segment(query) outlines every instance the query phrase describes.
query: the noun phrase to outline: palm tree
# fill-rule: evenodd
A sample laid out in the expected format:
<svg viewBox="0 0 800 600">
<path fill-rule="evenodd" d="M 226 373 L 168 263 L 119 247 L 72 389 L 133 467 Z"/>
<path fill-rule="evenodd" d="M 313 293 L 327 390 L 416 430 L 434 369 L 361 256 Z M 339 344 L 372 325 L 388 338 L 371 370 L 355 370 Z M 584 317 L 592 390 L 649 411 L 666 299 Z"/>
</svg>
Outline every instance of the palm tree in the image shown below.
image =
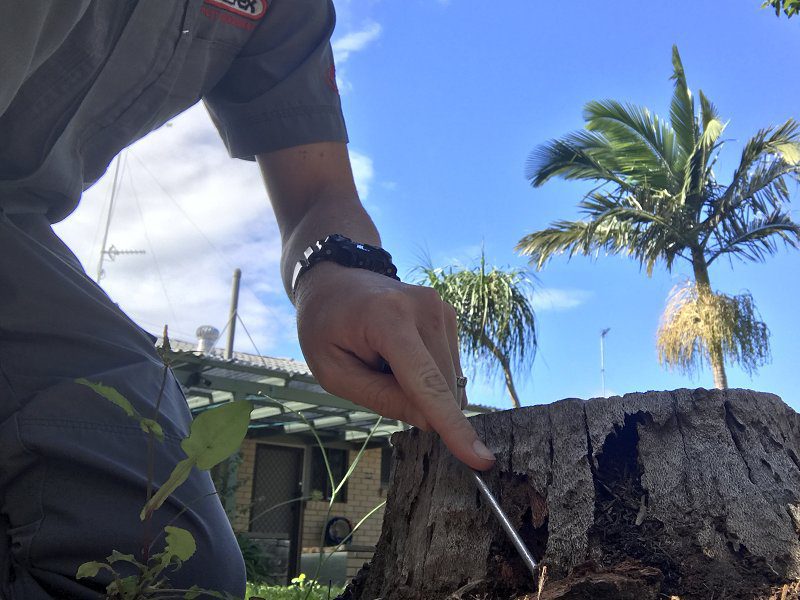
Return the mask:
<svg viewBox="0 0 800 600">
<path fill-rule="evenodd" d="M 780 241 L 794 248 L 800 247 L 800 227 L 790 219 L 787 179 L 800 173 L 800 139 L 797 122 L 791 119 L 779 126 L 762 129 L 746 143 L 729 185 L 719 184 L 713 169 L 723 144 L 721 136 L 726 126 L 707 97 L 699 91 L 699 115 L 687 82 L 677 47 L 672 50 L 674 90 L 671 101 L 669 123 L 645 108 L 610 100 L 589 102 L 584 108 L 585 129 L 542 145 L 531 153 L 526 174 L 535 188 L 554 177 L 594 182 L 594 188 L 579 202 L 583 220 L 554 222 L 546 229 L 525 236 L 516 247 L 540 268 L 555 254 L 624 254 L 636 259 L 650 276 L 656 263 L 662 263 L 670 272 L 679 258 L 691 264 L 694 291 L 683 293 L 682 299 L 672 300 L 661 329 L 684 325 L 685 332 L 661 336 L 660 358 L 667 366 L 687 370 L 710 361 L 716 387 L 726 388 L 725 358 L 752 370 L 769 359 L 766 329 L 748 299 L 712 293 L 708 267 L 722 257 L 760 262 L 777 251 Z M 691 306 L 703 327 L 693 318 L 673 319 L 678 308 Z M 709 321 L 726 318 L 724 326 Z M 756 340 L 743 338 L 748 335 L 761 336 Z"/>
<path fill-rule="evenodd" d="M 800 0 L 766 0 L 761 4 L 761 8 L 770 7 L 775 11 L 776 16 L 780 16 L 781 11 L 783 11 L 789 19 L 794 15 L 800 14 Z"/>
<path fill-rule="evenodd" d="M 457 314 L 459 343 L 462 354 L 476 366 L 491 376 L 498 370 L 502 371 L 513 406 L 519 409 L 520 403 L 511 370 L 528 372 L 535 356 L 537 342 L 534 312 L 529 299 L 530 283 L 521 269 L 502 270 L 493 266 L 489 271 L 482 251 L 479 266 L 473 269 L 433 268 L 429 261 L 417 269 L 424 277 L 417 283 L 434 288 L 444 300 L 453 306 Z"/>
</svg>

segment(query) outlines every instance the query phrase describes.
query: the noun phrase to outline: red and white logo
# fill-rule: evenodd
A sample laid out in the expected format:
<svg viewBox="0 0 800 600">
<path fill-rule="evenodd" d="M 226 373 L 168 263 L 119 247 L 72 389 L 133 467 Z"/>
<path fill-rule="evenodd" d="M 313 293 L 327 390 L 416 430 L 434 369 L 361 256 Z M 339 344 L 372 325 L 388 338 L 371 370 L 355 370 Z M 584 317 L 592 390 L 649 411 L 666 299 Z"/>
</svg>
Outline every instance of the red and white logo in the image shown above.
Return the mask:
<svg viewBox="0 0 800 600">
<path fill-rule="evenodd" d="M 262 18 L 266 12 L 268 7 L 268 0 L 205 0 L 206 4 L 229 11 L 239 16 L 254 20 L 258 20 Z"/>
</svg>

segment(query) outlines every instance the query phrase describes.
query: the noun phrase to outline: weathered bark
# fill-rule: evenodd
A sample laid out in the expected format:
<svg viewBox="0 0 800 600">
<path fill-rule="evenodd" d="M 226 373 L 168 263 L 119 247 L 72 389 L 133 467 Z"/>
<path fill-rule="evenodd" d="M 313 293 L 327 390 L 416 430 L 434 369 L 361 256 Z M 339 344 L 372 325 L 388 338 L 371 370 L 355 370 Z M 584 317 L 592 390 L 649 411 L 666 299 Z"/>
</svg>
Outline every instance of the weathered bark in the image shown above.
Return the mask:
<svg viewBox="0 0 800 600">
<path fill-rule="evenodd" d="M 743 390 L 704 390 L 642 393 L 587 401 L 573 400 L 478 416 L 471 420 L 498 458 L 497 466 L 484 476 L 534 555 L 549 571 L 540 600 L 653 598 L 676 595 L 685 600 L 767 598 L 771 589 L 800 577 L 800 417 L 776 396 Z M 434 435 L 414 430 L 394 436 L 395 462 L 382 533 L 373 562 L 363 570 L 342 597 L 351 600 L 399 600 L 449 598 L 536 598 L 536 585 L 463 469 Z"/>
</svg>

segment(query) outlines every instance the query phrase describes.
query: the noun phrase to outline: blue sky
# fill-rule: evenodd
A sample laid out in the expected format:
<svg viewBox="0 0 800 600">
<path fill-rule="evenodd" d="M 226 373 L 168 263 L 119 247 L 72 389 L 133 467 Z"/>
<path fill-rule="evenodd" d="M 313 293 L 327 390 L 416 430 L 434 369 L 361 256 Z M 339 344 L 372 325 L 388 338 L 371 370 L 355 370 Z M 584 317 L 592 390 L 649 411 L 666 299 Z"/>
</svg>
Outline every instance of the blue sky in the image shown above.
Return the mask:
<svg viewBox="0 0 800 600">
<path fill-rule="evenodd" d="M 800 53 L 800 22 L 780 20 L 754 2 L 582 2 L 560 3 L 505 1 L 489 4 L 470 1 L 353 2 L 339 4 L 341 35 L 377 23 L 381 34 L 363 51 L 347 61 L 344 99 L 352 146 L 371 158 L 376 177 L 368 200 L 385 241 L 403 270 L 413 265 L 421 247 L 427 250 L 438 264 L 474 258 L 484 242 L 488 259 L 498 265 L 525 266 L 512 249 L 522 235 L 545 226 L 553 219 L 576 217 L 575 204 L 584 188 L 580 184 L 555 182 L 533 190 L 522 177 L 526 156 L 536 145 L 582 126 L 581 106 L 591 99 L 612 98 L 643 104 L 666 116 L 671 90 L 671 45 L 678 44 L 692 89 L 702 88 L 730 123 L 725 136 L 730 139 L 720 162 L 719 177 L 723 182 L 739 157 L 743 141 L 761 128 L 800 115 L 800 79 L 790 65 Z M 521 389 L 526 402 L 547 402 L 569 396 L 585 397 L 600 394 L 599 331 L 611 327 L 606 343 L 607 387 L 616 392 L 712 384 L 708 372 L 694 380 L 664 371 L 658 366 L 653 339 L 668 290 L 688 273 L 660 271 L 648 279 L 633 262 L 617 256 L 553 261 L 537 275 L 537 286 L 552 291 L 553 302 L 539 309 L 540 349 L 533 372 Z M 800 376 L 796 367 L 800 350 L 795 303 L 800 254 L 786 251 L 764 265 L 720 264 L 711 271 L 713 285 L 730 294 L 749 288 L 772 332 L 773 361 L 753 380 L 731 367 L 730 384 L 773 391 L 795 404 Z M 471 399 L 490 403 L 505 402 L 500 381 L 471 389 Z"/>
<path fill-rule="evenodd" d="M 483 244 L 489 262 L 502 266 L 527 266 L 512 248 L 522 236 L 560 218 L 573 218 L 584 186 L 557 181 L 533 190 L 523 178 L 524 162 L 534 146 L 582 126 L 581 108 L 588 100 L 612 98 L 644 105 L 665 116 L 671 92 L 671 45 L 678 44 L 692 90 L 703 89 L 729 124 L 717 175 L 725 183 L 746 141 L 756 130 L 800 115 L 800 79 L 796 74 L 796 57 L 800 55 L 800 19 L 786 20 L 759 8 L 759 1 L 642 3 L 633 1 L 552 3 L 502 0 L 491 4 L 467 0 L 340 0 L 334 47 L 356 174 L 362 196 L 402 274 L 408 272 L 426 252 L 437 266 L 458 263 L 472 265 Z M 128 159 L 130 185 L 123 191 L 111 238 L 120 247 L 147 247 L 148 258 L 122 257 L 108 266 L 103 285 L 125 309 L 152 331 L 166 321 L 185 339 L 202 323 L 224 324 L 231 267 L 243 266 L 245 273 L 242 316 L 259 348 L 268 355 L 301 357 L 292 328 L 292 311 L 277 282 L 277 234 L 253 166 L 239 161 L 231 169 L 237 184 L 215 180 L 208 166 L 224 159 L 221 146 L 202 109 L 197 107 L 136 145 Z M 668 291 L 689 273 L 658 270 L 650 279 L 629 259 L 602 256 L 595 259 L 554 259 L 534 280 L 540 347 L 532 373 L 520 375 L 523 404 L 600 395 L 599 333 L 610 326 L 606 344 L 606 387 L 612 393 L 713 385 L 708 370 L 695 379 L 662 370 L 656 361 L 655 334 Z M 800 381 L 797 304 L 799 252 L 782 251 L 765 264 L 720 263 L 711 267 L 712 286 L 729 294 L 749 289 L 772 333 L 773 360 L 752 380 L 736 368 L 729 368 L 730 385 L 774 392 L 798 409 Z M 91 190 L 80 209 L 59 230 L 93 271 L 99 247 L 96 231 L 109 183 L 107 177 Z M 160 174 L 157 166 L 176 152 L 192 156 L 194 195 L 190 197 L 174 174 Z M 471 402 L 508 407 L 503 383 L 475 377 L 469 387 Z M 244 210 L 220 215 L 219 201 L 234 194 Z M 800 221 L 800 191 L 793 185 L 796 218 Z M 237 348 L 252 351 L 248 338 L 239 333 Z M 135 207 L 135 196 L 153 208 L 143 214 Z M 161 180 L 158 185 L 140 165 L 147 165 Z M 253 217 L 264 219 L 264 227 L 253 229 Z"/>
</svg>

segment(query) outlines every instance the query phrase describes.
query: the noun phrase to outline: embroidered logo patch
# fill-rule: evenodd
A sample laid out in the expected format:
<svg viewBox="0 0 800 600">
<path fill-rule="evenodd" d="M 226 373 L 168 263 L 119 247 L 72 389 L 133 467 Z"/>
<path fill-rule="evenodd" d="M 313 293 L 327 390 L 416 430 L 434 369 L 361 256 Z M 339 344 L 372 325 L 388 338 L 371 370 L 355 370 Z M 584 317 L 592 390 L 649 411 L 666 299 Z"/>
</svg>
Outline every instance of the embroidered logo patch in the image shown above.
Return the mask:
<svg viewBox="0 0 800 600">
<path fill-rule="evenodd" d="M 339 93 L 338 86 L 336 80 L 336 74 L 335 67 L 333 63 L 331 63 L 328 69 L 326 77 L 326 82 L 331 89 L 333 91 L 338 94 Z"/>
<path fill-rule="evenodd" d="M 266 12 L 268 5 L 267 0 L 205 0 L 206 4 L 228 11 L 242 17 L 253 20 L 258 20 L 262 18 Z"/>
</svg>

